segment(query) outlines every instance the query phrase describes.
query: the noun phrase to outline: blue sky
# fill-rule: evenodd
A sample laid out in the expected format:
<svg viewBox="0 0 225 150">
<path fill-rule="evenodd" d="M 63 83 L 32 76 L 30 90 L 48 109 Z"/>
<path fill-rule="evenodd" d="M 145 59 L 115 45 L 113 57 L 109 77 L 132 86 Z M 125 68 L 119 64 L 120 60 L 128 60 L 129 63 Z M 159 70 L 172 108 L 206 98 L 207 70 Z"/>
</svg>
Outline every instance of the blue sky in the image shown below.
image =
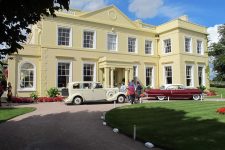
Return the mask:
<svg viewBox="0 0 225 150">
<path fill-rule="evenodd" d="M 71 0 L 71 7 L 82 10 L 91 11 L 113 4 L 116 6 L 125 14 L 132 20 L 140 19 L 147 23 L 154 25 L 159 25 L 170 20 L 182 15 L 188 15 L 190 21 L 207 27 L 211 27 L 217 24 L 225 24 L 225 18 L 224 16 L 225 12 L 225 0 L 194 0 L 196 1 L 190 0 Z"/>
<path fill-rule="evenodd" d="M 71 0 L 70 3 L 71 3 L 70 7 L 73 8 L 85 11 L 92 11 L 108 6 L 112 4 L 119 8 L 120 10 L 132 20 L 141 19 L 143 22 L 154 25 L 159 25 L 168 21 L 176 18 L 183 15 L 187 15 L 189 17 L 189 21 L 204 26 L 208 28 L 209 38 L 209 45 L 213 42 L 218 42 L 218 35 L 217 30 L 218 26 L 225 23 L 225 0 Z M 211 80 L 215 74 L 211 70 L 210 76 Z M 209 67 L 212 68 L 212 63 Z"/>
</svg>

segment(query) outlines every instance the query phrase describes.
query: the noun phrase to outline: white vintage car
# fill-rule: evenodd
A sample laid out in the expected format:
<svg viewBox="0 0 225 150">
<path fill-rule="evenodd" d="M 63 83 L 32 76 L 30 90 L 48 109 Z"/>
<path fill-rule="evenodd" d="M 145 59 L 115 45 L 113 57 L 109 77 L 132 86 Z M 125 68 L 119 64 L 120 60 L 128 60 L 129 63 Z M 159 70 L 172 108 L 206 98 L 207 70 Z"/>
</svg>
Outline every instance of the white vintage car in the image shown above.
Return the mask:
<svg viewBox="0 0 225 150">
<path fill-rule="evenodd" d="M 125 97 L 126 99 L 125 93 L 121 92 L 119 92 L 119 88 L 103 88 L 102 84 L 98 82 L 93 82 L 83 81 L 79 82 L 69 82 L 66 89 L 63 89 L 62 94 L 63 96 L 69 96 L 63 101 L 67 104 L 75 104 L 79 105 L 83 103 L 84 102 L 104 101 L 116 101 L 120 103 L 126 102 L 125 101 Z M 69 93 L 67 94 L 63 94 L 64 93 Z"/>
</svg>

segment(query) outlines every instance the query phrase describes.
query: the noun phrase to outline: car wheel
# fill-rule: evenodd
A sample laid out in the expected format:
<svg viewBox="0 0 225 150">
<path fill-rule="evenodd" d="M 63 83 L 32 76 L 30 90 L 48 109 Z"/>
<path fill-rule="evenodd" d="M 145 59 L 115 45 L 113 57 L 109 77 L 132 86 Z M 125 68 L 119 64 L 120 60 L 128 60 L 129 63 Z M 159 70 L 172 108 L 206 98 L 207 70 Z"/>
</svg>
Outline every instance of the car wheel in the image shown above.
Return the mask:
<svg viewBox="0 0 225 150">
<path fill-rule="evenodd" d="M 119 95 L 117 98 L 117 102 L 120 103 L 124 103 L 125 101 L 125 96 L 123 95 Z"/>
<path fill-rule="evenodd" d="M 83 101 L 81 97 L 78 96 L 73 99 L 73 104 L 80 105 L 81 105 Z"/>
<path fill-rule="evenodd" d="M 200 99 L 200 95 L 195 94 L 194 96 L 193 94 L 193 100 L 199 100 Z"/>
<path fill-rule="evenodd" d="M 165 96 L 157 96 L 157 99 L 161 101 L 165 99 Z"/>
</svg>

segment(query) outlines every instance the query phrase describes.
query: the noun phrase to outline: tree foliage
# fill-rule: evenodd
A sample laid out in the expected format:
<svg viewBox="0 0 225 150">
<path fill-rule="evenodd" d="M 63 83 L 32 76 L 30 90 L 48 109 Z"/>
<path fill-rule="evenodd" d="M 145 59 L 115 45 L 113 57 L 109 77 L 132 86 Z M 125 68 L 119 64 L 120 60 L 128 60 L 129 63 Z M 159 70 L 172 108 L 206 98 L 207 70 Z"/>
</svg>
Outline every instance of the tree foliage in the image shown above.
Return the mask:
<svg viewBox="0 0 225 150">
<path fill-rule="evenodd" d="M 225 81 L 225 24 L 218 27 L 220 28 L 218 28 L 219 38 L 220 38 L 218 43 L 213 43 L 210 47 L 209 56 L 212 56 L 213 60 L 212 62 L 214 66 L 214 70 L 216 71 L 217 75 L 218 76 L 214 79 L 220 81 Z"/>
<path fill-rule="evenodd" d="M 61 9 L 69 9 L 69 1 L 71 0 L 0 0 L 0 44 L 7 45 L 3 47 L 0 47 L 0 55 L 4 55 L 11 54 L 15 52 L 18 52 L 18 49 L 22 49 L 21 43 L 25 42 L 27 37 L 25 36 L 31 32 L 29 25 L 35 24 L 36 23 L 42 19 L 42 17 L 51 15 L 55 17 L 55 11 Z"/>
</svg>

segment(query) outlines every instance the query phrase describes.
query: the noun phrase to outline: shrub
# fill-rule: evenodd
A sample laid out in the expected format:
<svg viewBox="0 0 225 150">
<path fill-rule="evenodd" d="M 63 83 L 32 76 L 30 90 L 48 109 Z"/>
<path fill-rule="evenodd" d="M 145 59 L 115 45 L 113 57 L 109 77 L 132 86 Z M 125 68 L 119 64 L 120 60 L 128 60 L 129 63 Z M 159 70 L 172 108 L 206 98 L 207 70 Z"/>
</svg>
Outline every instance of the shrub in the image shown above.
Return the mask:
<svg viewBox="0 0 225 150">
<path fill-rule="evenodd" d="M 57 97 L 55 96 L 59 95 L 59 90 L 57 88 L 53 87 L 54 88 L 50 88 L 47 92 L 49 97 Z"/>
<path fill-rule="evenodd" d="M 37 92 L 32 92 L 30 95 L 31 98 L 35 100 L 39 97 L 38 96 Z"/>
<path fill-rule="evenodd" d="M 202 85 L 201 85 L 197 88 L 200 89 L 203 93 L 205 89 L 206 91 L 206 87 Z"/>
</svg>

